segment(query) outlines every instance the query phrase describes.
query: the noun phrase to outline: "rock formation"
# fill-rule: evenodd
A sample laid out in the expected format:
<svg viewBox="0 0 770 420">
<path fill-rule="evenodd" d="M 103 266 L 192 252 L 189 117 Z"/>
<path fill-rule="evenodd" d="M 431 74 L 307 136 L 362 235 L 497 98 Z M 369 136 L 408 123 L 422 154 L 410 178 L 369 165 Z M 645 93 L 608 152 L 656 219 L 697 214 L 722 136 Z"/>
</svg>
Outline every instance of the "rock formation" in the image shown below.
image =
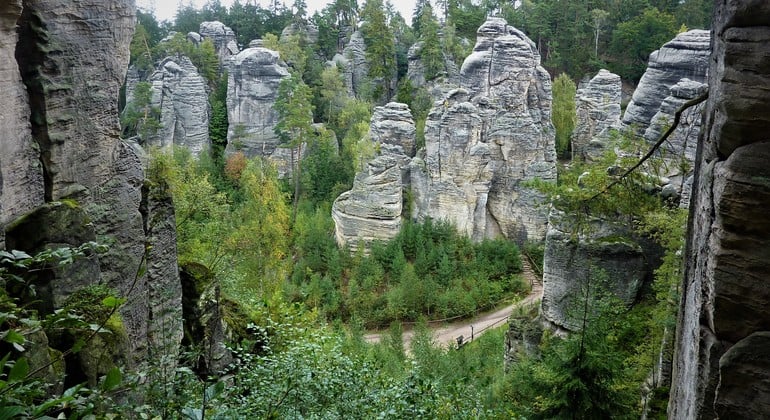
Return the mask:
<svg viewBox="0 0 770 420">
<path fill-rule="evenodd" d="M 160 129 L 143 140 L 145 145 L 166 148 L 176 145 L 190 150 L 192 154 L 196 156 L 210 147 L 209 130 L 209 106 L 206 82 L 189 59 L 183 56 L 165 58 L 158 66 L 157 70 L 150 76 L 149 81 L 152 85 L 152 106 L 160 110 Z M 130 104 L 136 79 L 127 77 L 126 95 L 128 104 Z"/>
<path fill-rule="evenodd" d="M 272 108 L 277 97 L 278 87 L 282 79 L 289 77 L 289 72 L 285 64 L 280 60 L 278 52 L 258 47 L 245 49 L 231 59 L 228 80 L 227 104 L 229 121 L 227 153 L 243 152 L 247 157 L 260 156 L 271 157 L 279 145 L 280 141 L 274 130 L 278 120 L 278 113 Z"/>
<path fill-rule="evenodd" d="M 342 73 L 344 78 L 345 83 L 354 97 L 360 97 L 366 89 L 366 84 L 368 80 L 368 73 L 369 69 L 366 60 L 366 48 L 364 39 L 360 30 L 356 30 L 350 37 L 349 41 L 343 50 L 342 57 L 335 57 L 334 62 L 343 69 Z"/>
<path fill-rule="evenodd" d="M 425 70 L 421 58 L 420 52 L 422 48 L 423 42 L 421 41 L 414 44 L 407 52 L 408 66 L 407 77 L 414 88 L 424 86 L 428 83 L 425 79 Z M 452 57 L 444 56 L 444 60 L 445 74 L 439 79 L 450 84 L 457 84 L 459 81 L 459 70 Z"/>
<path fill-rule="evenodd" d="M 586 298 L 586 291 L 592 292 L 601 289 L 611 293 L 627 306 L 633 305 L 643 284 L 652 274 L 650 263 L 654 260 L 639 238 L 635 237 L 628 227 L 633 224 L 629 219 L 612 222 L 604 220 L 593 220 L 587 233 L 575 239 L 571 231 L 571 223 L 562 220 L 563 214 L 554 211 L 550 217 L 544 255 L 543 296 L 541 303 L 541 313 L 544 319 L 554 326 L 571 331 L 579 330 L 581 325 L 580 310 Z"/>
<path fill-rule="evenodd" d="M 404 188 L 408 188 L 410 156 L 414 154 L 415 128 L 409 109 L 405 104 L 390 103 L 385 106 L 376 108 L 371 119 L 369 137 L 379 150 L 374 158 L 367 163 L 365 169 L 357 174 L 352 189 L 340 195 L 333 204 L 332 215 L 335 222 L 335 235 L 339 245 L 349 245 L 352 250 L 356 250 L 360 245 L 366 248 L 374 241 L 392 239 L 399 233 L 402 222 Z"/>
<path fill-rule="evenodd" d="M 500 18 L 490 18 L 479 28 L 477 42 L 473 52 L 464 62 L 460 72 L 461 88 L 451 92 L 430 111 L 425 128 L 425 156 L 413 164 L 421 171 L 411 171 L 415 203 L 413 216 L 418 219 L 430 218 L 448 220 L 462 232 L 477 240 L 501 235 L 517 242 L 543 238 L 546 230 L 547 212 L 540 194 L 522 185 L 525 181 L 535 179 L 556 181 L 554 130 L 551 121 L 551 90 L 550 77 L 540 64 L 540 56 L 531 40 Z"/>
<path fill-rule="evenodd" d="M 32 137 L 29 119 L 30 114 L 28 99 L 15 56 L 15 46 L 18 40 L 17 29 L 17 22 L 22 13 L 22 0 L 10 0 L 0 5 L 0 89 L 3 93 L 0 97 L 0 168 L 0 196 L 4 197 L 0 202 L 0 225 L 4 225 L 20 215 L 35 208 L 44 202 L 44 189 L 43 170 L 40 163 L 38 147 Z M 4 231 L 0 235 L 0 245 L 3 245 Z"/>
<path fill-rule="evenodd" d="M 694 161 L 701 126 L 702 112 L 706 104 L 702 103 L 684 111 L 675 130 L 661 146 L 657 157 L 664 163 L 660 167 L 660 175 L 668 181 L 663 187 L 662 193 L 666 198 L 679 199 L 679 205 L 683 208 L 689 208 Z M 707 84 L 689 80 L 685 78 L 671 88 L 669 96 L 662 102 L 658 111 L 651 120 L 649 125 L 644 134 L 644 138 L 651 144 L 656 143 L 673 122 L 675 118 L 675 113 L 687 102 L 703 95 L 707 90 Z"/>
<path fill-rule="evenodd" d="M 205 39 L 211 39 L 214 45 L 221 64 L 226 64 L 229 58 L 239 53 L 239 50 L 235 34 L 232 29 L 226 26 L 222 22 L 216 21 L 209 21 L 200 23 L 199 32 L 200 36 Z"/>
<path fill-rule="evenodd" d="M 697 82 L 705 83 L 710 49 L 710 35 L 708 31 L 702 30 L 692 30 L 680 34 L 650 55 L 647 69 L 633 95 L 632 100 L 627 107 L 622 122 L 636 133 L 641 134 L 646 130 L 662 102 L 670 93 L 670 89 L 682 79 L 686 78 Z"/>
<path fill-rule="evenodd" d="M 168 196 L 145 185 L 145 176 L 139 149 L 119 138 L 117 99 L 126 73 L 135 18 L 133 0 L 63 2 L 52 0 L 26 0 L 5 2 L 0 11 L 3 62 L 0 66 L 5 105 L 0 110 L 0 128 L 8 137 L 2 143 L 2 190 L 3 228 L 8 227 L 7 245 L 11 247 L 30 247 L 24 250 L 33 254 L 48 245 L 63 244 L 75 246 L 91 238 L 110 248 L 106 253 L 91 257 L 74 272 L 60 272 L 64 294 L 68 284 L 84 287 L 96 284 L 107 285 L 126 301 L 119 311 L 127 337 L 120 352 L 133 364 L 147 359 L 148 351 L 177 350 L 182 326 L 174 312 L 181 304 L 175 292 L 179 290 L 175 252 L 160 252 L 175 243 L 173 216 Z M 39 228 L 54 225 L 64 220 L 72 221 L 66 229 L 85 233 L 71 236 L 70 242 L 61 242 L 56 236 L 63 233 Z M 22 228 L 36 217 L 39 221 L 33 229 Z M 170 296 L 158 297 L 150 289 L 163 290 Z M 83 367 L 83 371 L 100 374 L 104 372 Z M 12 30 L 18 24 L 18 43 Z M 147 265 L 147 275 L 140 267 Z"/>
<path fill-rule="evenodd" d="M 767 134 L 770 130 L 770 30 L 767 25 L 770 14 L 770 3 L 754 0 L 745 2 L 718 2 L 715 7 L 713 50 L 709 73 L 709 97 L 705 112 L 703 131 L 697 153 L 696 169 L 685 258 L 685 277 L 682 286 L 673 374 L 668 416 L 675 419 L 720 418 L 750 419 L 770 417 L 770 390 L 766 384 L 770 373 L 767 336 L 770 329 L 770 290 L 766 277 L 770 269 L 770 227 L 766 210 L 770 203 L 770 145 Z"/>
<path fill-rule="evenodd" d="M 576 124 L 571 136 L 572 152 L 572 159 L 590 159 L 601 153 L 603 146 L 591 143 L 598 137 L 608 135 L 607 130 L 611 127 L 619 127 L 621 114 L 621 80 L 619 76 L 606 70 L 602 69 L 587 83 L 579 88 L 576 94 Z"/>
</svg>

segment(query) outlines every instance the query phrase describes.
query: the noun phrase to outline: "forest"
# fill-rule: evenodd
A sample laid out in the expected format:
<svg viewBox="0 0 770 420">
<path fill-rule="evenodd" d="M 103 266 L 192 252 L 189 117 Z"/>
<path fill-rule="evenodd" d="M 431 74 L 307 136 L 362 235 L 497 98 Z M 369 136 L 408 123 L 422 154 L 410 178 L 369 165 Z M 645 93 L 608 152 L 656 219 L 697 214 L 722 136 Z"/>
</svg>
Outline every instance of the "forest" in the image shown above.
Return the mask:
<svg viewBox="0 0 770 420">
<path fill-rule="evenodd" d="M 209 135 L 211 149 L 197 155 L 182 147 L 151 148 L 145 188 L 173 196 L 177 254 L 180 270 L 197 288 L 216 291 L 216 302 L 228 327 L 228 363 L 216 369 L 210 361 L 214 338 L 187 332 L 176 371 L 168 372 L 162 363 L 150 363 L 135 371 L 113 368 L 96 383 L 84 384 L 68 379 L 64 390 L 52 395 L 32 378 L 25 358 L 11 360 L 5 348 L 24 346 L 26 339 L 14 330 L 28 326 L 47 331 L 70 329 L 71 352 L 105 328 L 118 338 L 123 327 L 114 310 L 123 303 L 118 291 L 98 286 L 71 296 L 65 309 L 41 320 L 10 292 L 0 294 L 0 322 L 14 327 L 3 330 L 0 369 L 0 418 L 58 416 L 69 418 L 632 418 L 665 418 L 667 388 L 645 389 L 675 324 L 686 212 L 650 189 L 657 161 L 621 180 L 606 168 L 631 168 L 648 146 L 637 137 L 622 133 L 612 138 L 614 148 L 591 162 L 570 161 L 570 137 L 576 121 L 575 99 L 579 82 L 606 68 L 622 77 L 624 89 L 633 90 L 646 70 L 650 53 L 689 28 L 709 29 L 712 3 L 707 0 L 525 0 L 521 1 L 419 0 L 412 16 L 403 17 L 383 0 L 335 0 L 310 17 L 304 0 L 296 0 L 289 8 L 275 0 L 269 7 L 238 0 L 229 8 L 214 0 L 202 7 L 180 6 L 173 22 L 159 21 L 149 12 L 138 10 L 136 29 L 130 45 L 131 65 L 143 78 L 129 96 L 122 91 L 121 137 L 144 139 L 161 130 L 160 109 L 152 103 L 152 83 L 146 78 L 166 56 L 187 56 L 205 81 L 210 112 Z M 334 200 L 352 187 L 357 173 L 381 150 L 367 137 L 375 107 L 393 101 L 407 104 L 414 119 L 416 148 L 425 148 L 425 126 L 435 100 L 427 84 L 445 82 L 472 52 L 477 32 L 488 16 L 501 16 L 532 39 L 553 82 L 553 123 L 559 160 L 557 183 L 528 181 L 561 212 L 573 238 L 587 236 L 596 217 L 622 220 L 658 247 L 660 264 L 631 307 L 610 293 L 612 279 L 598 268 L 569 311 L 582 321 L 579 330 L 567 334 L 546 329 L 536 320 L 538 308 L 523 308 L 510 316 L 508 325 L 493 330 L 461 348 L 446 348 L 433 343 L 429 326 L 435 320 L 466 319 L 516 301 L 529 294 L 530 285 L 522 279 L 522 258 L 528 258 L 543 272 L 543 241 L 514 242 L 503 237 L 473 241 L 445 220 L 405 220 L 397 236 L 389 241 L 374 241 L 368 249 L 339 246 L 331 213 Z M 194 45 L 186 35 L 208 21 L 220 21 L 233 30 L 241 47 L 258 38 L 286 63 L 290 76 L 281 80 L 273 108 L 278 116 L 274 134 L 291 150 L 291 176 L 282 177 L 271 160 L 225 150 L 244 128 L 228 124 L 228 75 L 210 39 Z M 30 286 L 23 272 L 53 265 L 64 266 L 106 250 L 97 243 L 33 255 L 3 251 L 0 272 L 9 290 Z M 328 65 L 357 27 L 366 45 L 367 78 L 353 96 L 346 87 L 339 67 Z M 536 339 L 536 350 L 522 352 L 513 363 L 503 362 L 509 328 Z M 426 84 L 414 87 L 408 76 L 409 49 L 418 41 Z M 316 43 L 298 34 L 280 35 L 289 26 L 318 28 Z M 373 330 L 382 334 L 379 344 L 368 343 L 364 336 Z M 406 192 L 402 204 L 408 210 L 416 199 Z M 407 329 L 414 334 L 409 347 L 402 340 Z"/>
</svg>

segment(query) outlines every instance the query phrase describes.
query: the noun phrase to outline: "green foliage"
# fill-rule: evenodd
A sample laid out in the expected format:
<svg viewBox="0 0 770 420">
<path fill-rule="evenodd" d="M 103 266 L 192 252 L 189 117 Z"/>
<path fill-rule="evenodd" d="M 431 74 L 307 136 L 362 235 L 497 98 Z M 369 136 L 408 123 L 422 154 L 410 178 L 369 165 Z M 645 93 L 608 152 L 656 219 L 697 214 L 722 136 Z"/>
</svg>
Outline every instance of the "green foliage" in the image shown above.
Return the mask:
<svg viewBox="0 0 770 420">
<path fill-rule="evenodd" d="M 209 39 L 205 39 L 200 45 L 196 45 L 187 39 L 183 33 L 176 33 L 171 39 L 158 45 L 158 50 L 157 54 L 162 57 L 169 56 L 187 56 L 201 75 L 208 81 L 210 85 L 213 85 L 219 80 L 220 70 L 219 60 L 213 42 Z"/>
<path fill-rule="evenodd" d="M 420 15 L 420 35 L 419 40 L 423 43 L 420 52 L 421 61 L 424 67 L 425 79 L 428 81 L 432 80 L 445 73 L 444 59 L 441 42 L 439 38 L 439 26 L 433 12 L 432 8 L 429 3 L 424 6 Z"/>
<path fill-rule="evenodd" d="M 361 13 L 361 18 L 364 23 L 361 29 L 366 47 L 366 60 L 369 67 L 369 75 L 372 80 L 382 79 L 377 85 L 373 94 L 373 100 L 389 99 L 392 95 L 390 81 L 396 74 L 396 54 L 394 37 L 388 25 L 382 0 L 367 0 Z"/>
<path fill-rule="evenodd" d="M 160 119 L 160 109 L 152 105 L 152 84 L 148 82 L 138 82 L 135 87 L 132 101 L 127 104 L 121 116 L 121 123 L 123 135 L 127 137 L 138 135 L 144 139 L 156 133 L 161 128 Z"/>
<path fill-rule="evenodd" d="M 646 69 L 649 54 L 660 47 L 676 35 L 678 27 L 675 16 L 654 8 L 647 8 L 640 15 L 629 21 L 620 23 L 612 33 L 611 49 L 617 55 L 624 58 L 615 62 L 614 70 L 624 78 L 634 80 L 639 80 Z"/>
<path fill-rule="evenodd" d="M 566 158 L 570 157 L 571 150 L 570 143 L 570 138 L 576 122 L 576 106 L 575 102 L 576 86 L 570 77 L 566 73 L 562 73 L 553 81 L 553 104 L 552 119 L 556 133 L 556 149 L 559 156 Z"/>
</svg>

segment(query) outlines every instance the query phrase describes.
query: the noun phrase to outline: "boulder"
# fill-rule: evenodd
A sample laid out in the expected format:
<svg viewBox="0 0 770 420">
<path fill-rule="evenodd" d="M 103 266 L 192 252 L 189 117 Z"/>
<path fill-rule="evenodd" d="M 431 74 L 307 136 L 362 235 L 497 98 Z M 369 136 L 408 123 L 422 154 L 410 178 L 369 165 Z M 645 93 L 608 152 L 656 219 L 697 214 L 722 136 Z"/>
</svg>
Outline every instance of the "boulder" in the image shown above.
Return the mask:
<svg viewBox="0 0 770 420">
<path fill-rule="evenodd" d="M 619 126 L 621 114 L 621 80 L 619 76 L 606 70 L 602 69 L 589 81 L 585 85 L 581 85 L 576 94 L 576 123 L 570 139 L 572 146 L 572 159 L 578 159 L 589 160 L 598 156 L 604 149 L 600 141 L 596 138 L 607 137 L 609 128 Z"/>
<path fill-rule="evenodd" d="M 705 30 L 691 30 L 680 34 L 650 55 L 647 69 L 641 79 L 623 116 L 622 123 L 636 134 L 643 134 L 649 125 L 652 118 L 658 110 L 662 102 L 670 93 L 670 89 L 683 78 L 702 83 L 706 83 L 710 49 L 710 32 Z"/>
<path fill-rule="evenodd" d="M 566 221 L 562 221 L 563 214 L 555 211 L 551 214 L 548 232 L 545 240 L 543 286 L 543 297 L 541 303 L 541 313 L 544 319 L 558 328 L 577 332 L 581 326 L 582 306 L 586 299 L 594 299 L 597 292 L 609 292 L 625 305 L 630 306 L 634 303 L 641 288 L 645 281 L 650 279 L 652 272 L 650 253 L 645 249 L 643 241 L 633 235 L 628 228 L 632 224 L 630 220 L 621 220 L 613 222 L 602 220 L 593 220 L 590 224 L 589 233 L 575 237 Z"/>
<path fill-rule="evenodd" d="M 718 2 L 715 7 L 713 50 L 708 74 L 709 96 L 704 112 L 703 130 L 698 148 L 685 256 L 685 274 L 681 286 L 681 295 L 668 418 L 769 418 L 767 379 L 770 375 L 767 365 L 767 333 L 770 329 L 770 289 L 765 275 L 770 271 L 770 225 L 765 210 L 770 204 L 770 146 L 767 135 L 770 129 L 770 29 L 767 25 L 770 14 L 770 2 L 755 0 L 743 2 Z"/>
<path fill-rule="evenodd" d="M 217 52 L 218 57 L 221 64 L 225 65 L 230 57 L 239 53 L 239 49 L 234 31 L 219 21 L 207 21 L 201 23 L 199 29 L 200 36 L 204 39 L 211 39 Z"/>
</svg>

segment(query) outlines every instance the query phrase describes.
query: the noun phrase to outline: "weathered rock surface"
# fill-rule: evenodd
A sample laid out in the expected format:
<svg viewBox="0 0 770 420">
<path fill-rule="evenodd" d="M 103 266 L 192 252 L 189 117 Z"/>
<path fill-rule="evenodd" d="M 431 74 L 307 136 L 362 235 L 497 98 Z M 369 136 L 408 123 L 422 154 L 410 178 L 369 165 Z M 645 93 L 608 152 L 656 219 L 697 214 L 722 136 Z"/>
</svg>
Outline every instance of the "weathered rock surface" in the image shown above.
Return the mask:
<svg viewBox="0 0 770 420">
<path fill-rule="evenodd" d="M 705 103 L 701 103 L 684 111 L 675 130 L 661 146 L 658 155 L 664 164 L 659 166 L 659 175 L 666 178 L 670 182 L 663 186 L 663 191 L 672 198 L 679 198 L 679 205 L 683 208 L 689 208 L 694 163 Z M 707 90 L 707 85 L 687 79 L 683 79 L 671 88 L 671 94 L 662 102 L 658 112 L 653 117 L 648 128 L 645 130 L 644 137 L 650 144 L 655 144 L 669 128 L 675 119 L 675 113 L 687 102 L 703 95 Z"/>
<path fill-rule="evenodd" d="M 310 23 L 304 23 L 292 22 L 282 30 L 281 35 L 282 39 L 297 35 L 307 44 L 313 44 L 318 41 L 319 31 L 317 27 Z"/>
<path fill-rule="evenodd" d="M 43 173 L 36 144 L 33 140 L 29 120 L 30 114 L 27 95 L 15 56 L 15 46 L 18 40 L 17 23 L 22 13 L 22 0 L 10 0 L 0 4 L 0 93 L 0 149 L 0 194 L 3 198 L 0 202 L 0 225 L 7 223 L 21 214 L 31 210 L 42 203 L 44 198 L 44 188 Z M 0 232 L 0 246 L 4 240 Z"/>
<path fill-rule="evenodd" d="M 585 301 L 587 289 L 590 294 L 601 289 L 611 293 L 627 306 L 633 304 L 641 287 L 652 271 L 649 265 L 650 256 L 638 239 L 634 238 L 627 226 L 631 226 L 631 221 L 618 221 L 614 223 L 598 220 L 592 221 L 589 233 L 575 240 L 569 225 L 562 220 L 563 215 L 557 212 L 552 212 L 545 244 L 543 283 L 543 296 L 541 304 L 541 311 L 543 318 L 557 327 L 576 332 L 581 326 L 580 309 Z"/>
<path fill-rule="evenodd" d="M 680 34 L 650 55 L 647 69 L 641 79 L 626 110 L 622 121 L 625 126 L 631 127 L 634 132 L 642 134 L 649 125 L 652 118 L 659 108 L 662 102 L 670 93 L 670 88 L 684 78 L 705 84 L 710 50 L 710 35 L 708 31 L 702 30 L 691 30 Z"/>
<path fill-rule="evenodd" d="M 409 186 L 410 157 L 405 153 L 405 148 L 414 154 L 415 130 L 414 122 L 407 105 L 399 103 L 390 103 L 384 106 L 375 108 L 370 124 L 369 137 L 379 150 L 376 156 L 366 164 L 366 169 L 357 174 L 352 189 L 340 195 L 332 205 L 332 216 L 335 222 L 335 234 L 337 242 L 342 246 L 349 245 L 352 250 L 356 250 L 360 246 L 367 248 L 375 241 L 392 239 L 400 232 L 403 215 L 403 190 Z"/>
<path fill-rule="evenodd" d="M 380 107 L 376 107 L 372 115 L 369 134 L 372 141 L 384 144 L 388 144 L 401 147 L 402 153 L 412 158 L 415 153 L 415 135 L 416 133 L 415 124 L 408 106 L 405 104 L 392 102 Z"/>
<path fill-rule="evenodd" d="M 407 53 L 408 67 L 407 76 L 411 83 L 412 87 L 416 88 L 428 84 L 425 77 L 425 69 L 420 54 L 423 44 L 422 40 L 411 46 Z M 453 59 L 448 56 L 444 56 L 444 63 L 445 71 L 444 75 L 439 77 L 438 80 L 445 83 L 454 84 L 459 83 L 459 70 Z"/>
<path fill-rule="evenodd" d="M 174 145 L 186 148 L 195 156 L 210 148 L 209 129 L 209 106 L 206 82 L 189 59 L 183 56 L 165 58 L 158 66 L 157 70 L 150 76 L 149 81 L 152 85 L 152 106 L 160 110 L 160 128 L 156 133 L 148 135 L 144 140 L 145 146 L 156 146 L 162 148 L 169 148 Z M 133 83 L 133 79 L 127 80 L 127 103 L 132 98 L 133 86 L 128 84 L 129 80 Z"/>
<path fill-rule="evenodd" d="M 619 76 L 606 70 L 602 69 L 586 84 L 576 91 L 576 122 L 574 130 L 571 136 L 572 152 L 573 159 L 588 159 L 595 158 L 603 149 L 602 145 L 592 144 L 598 136 L 606 136 L 608 128 L 619 126 L 621 114 L 621 80 Z"/>
<path fill-rule="evenodd" d="M 176 261 L 162 261 L 145 255 L 146 247 L 154 248 L 156 234 L 148 239 L 144 217 L 150 198 L 141 191 L 145 180 L 141 159 L 136 148 L 119 138 L 117 100 L 126 72 L 135 18 L 133 0 L 63 2 L 54 0 L 25 0 L 21 17 L 14 18 L 14 25 L 18 25 L 18 44 L 9 39 L 7 29 L 0 36 L 6 37 L 0 48 L 7 64 L 0 65 L 0 72 L 16 66 L 18 73 L 8 72 L 1 83 L 8 83 L 8 106 L 0 108 L 4 129 L 20 142 L 9 149 L 21 168 L 44 166 L 43 183 L 15 184 L 14 178 L 3 176 L 2 203 L 22 199 L 22 207 L 49 202 L 30 213 L 42 218 L 38 226 L 54 226 L 65 221 L 72 222 L 63 231 L 90 230 L 96 241 L 109 247 L 108 252 L 74 265 L 73 270 L 83 268 L 89 275 L 79 277 L 73 288 L 97 283 L 107 285 L 127 301 L 119 309 L 129 348 L 120 350 L 133 364 L 145 360 L 149 348 L 153 346 L 148 334 L 152 321 L 149 307 L 165 310 L 163 304 L 148 298 L 148 278 L 139 268 L 144 264 L 159 264 L 170 273 L 176 268 Z M 40 244 L 77 246 L 92 236 L 73 236 L 63 243 L 38 228 L 26 238 Z M 69 208 L 77 208 L 83 217 L 64 217 L 49 208 L 55 202 L 66 202 Z M 7 14 L 18 10 L 19 1 L 0 7 Z M 65 282 L 56 286 L 64 294 L 69 293 L 70 284 Z M 165 232 L 166 242 L 175 243 L 174 231 Z M 34 154 L 30 152 L 29 138 L 40 148 Z M 23 215 L 12 225 L 19 226 L 25 223 Z M 4 171 L 9 168 L 2 159 L 0 166 Z M 26 92 L 18 83 L 21 79 L 26 86 Z M 24 110 L 25 96 L 30 108 Z M 172 331 L 162 339 L 173 337 Z M 19 172 L 18 179 L 27 173 Z M 75 275 L 63 271 L 61 275 Z"/>
<path fill-rule="evenodd" d="M 334 61 L 344 69 L 343 73 L 346 86 L 349 85 L 350 89 L 355 97 L 360 97 L 367 88 L 366 84 L 368 80 L 368 65 L 366 61 L 366 51 L 365 42 L 361 31 L 357 30 L 349 37 L 351 38 L 343 50 L 341 58 L 335 57 Z"/>
<path fill-rule="evenodd" d="M 490 18 L 479 28 L 477 42 L 473 52 L 464 62 L 460 74 L 462 88 L 451 92 L 430 111 L 425 129 L 425 158 L 415 164 L 423 170 L 413 174 L 415 205 L 414 217 L 449 220 L 462 232 L 477 240 L 501 235 L 512 240 L 541 239 L 545 236 L 547 213 L 541 194 L 521 185 L 525 181 L 537 178 L 549 181 L 556 180 L 554 130 L 551 121 L 551 91 L 550 76 L 540 64 L 540 56 L 531 40 L 500 18 Z"/>
<path fill-rule="evenodd" d="M 274 130 L 278 120 L 278 113 L 272 108 L 277 97 L 278 87 L 282 79 L 289 77 L 289 72 L 285 64 L 280 60 L 278 52 L 263 48 L 248 48 L 231 59 L 229 71 L 227 101 L 229 126 L 228 131 L 228 142 L 226 150 L 228 154 L 242 151 L 247 157 L 260 156 L 271 156 L 279 145 L 280 141 Z"/>
<path fill-rule="evenodd" d="M 230 57 L 238 54 L 239 50 L 235 34 L 233 30 L 222 23 L 218 21 L 209 21 L 200 23 L 199 30 L 200 36 L 205 39 L 211 39 L 216 49 L 219 60 L 221 64 L 226 64 Z"/>
<path fill-rule="evenodd" d="M 678 322 L 674 369 L 668 415 L 678 419 L 713 418 L 770 418 L 770 391 L 767 385 L 770 369 L 767 365 L 767 333 L 770 329 L 770 288 L 765 275 L 770 271 L 770 225 L 765 210 L 770 204 L 770 145 L 767 134 L 770 130 L 770 56 L 770 2 L 753 0 L 744 2 L 718 2 L 715 8 L 713 50 L 709 75 L 709 98 L 706 107 L 702 138 L 697 153 L 696 169 L 685 258 L 685 276 Z"/>
</svg>

